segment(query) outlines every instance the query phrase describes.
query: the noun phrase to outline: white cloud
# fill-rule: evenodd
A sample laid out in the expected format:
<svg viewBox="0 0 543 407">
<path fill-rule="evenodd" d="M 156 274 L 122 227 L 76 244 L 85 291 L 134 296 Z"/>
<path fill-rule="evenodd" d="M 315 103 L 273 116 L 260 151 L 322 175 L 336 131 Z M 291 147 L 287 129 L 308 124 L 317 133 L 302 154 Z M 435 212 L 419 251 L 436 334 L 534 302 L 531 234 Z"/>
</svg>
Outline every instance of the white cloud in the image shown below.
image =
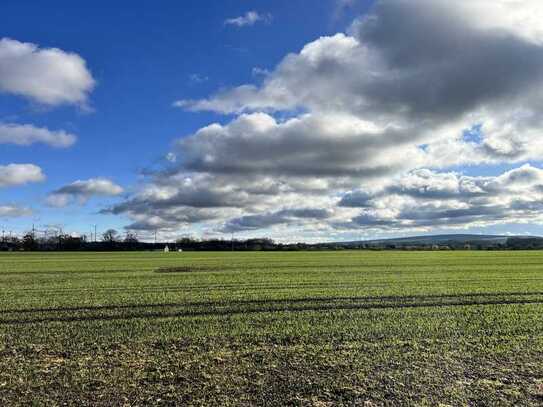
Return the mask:
<svg viewBox="0 0 543 407">
<path fill-rule="evenodd" d="M 429 166 L 444 167 L 452 165 L 526 161 L 543 157 L 543 142 L 537 135 L 543 123 L 540 107 L 543 103 L 543 47 L 536 34 L 539 26 L 532 17 L 540 13 L 542 6 L 534 1 L 520 8 L 515 1 L 492 1 L 455 2 L 419 0 L 406 2 L 384 0 L 377 3 L 372 13 L 356 22 L 351 29 L 351 35 L 340 34 L 321 38 L 305 46 L 299 54 L 288 55 L 265 79 L 262 86 L 246 84 L 201 100 L 183 100 L 176 102 L 176 106 L 196 111 L 210 110 L 222 113 L 293 111 L 301 110 L 328 117 L 347 114 L 365 121 L 371 121 L 378 127 L 395 126 L 414 147 L 416 143 L 428 145 L 422 160 Z M 463 131 L 481 124 L 481 143 L 463 141 Z M 392 136 L 389 140 L 392 147 L 397 140 Z M 416 166 L 425 164 L 416 160 Z M 526 21 L 526 26 L 517 22 Z"/>
<path fill-rule="evenodd" d="M 261 14 L 256 11 L 248 11 L 242 16 L 225 20 L 225 25 L 233 25 L 238 27 L 251 26 L 261 21 L 264 22 L 270 22 L 272 18 L 270 14 Z"/>
<path fill-rule="evenodd" d="M 543 4 L 537 0 L 478 0 L 476 1 L 462 1 L 457 4 L 461 13 L 462 18 L 466 18 L 481 29 L 486 31 L 495 30 L 502 30 L 539 44 L 543 44 L 543 27 L 541 24 L 543 17 Z M 427 3 L 434 0 L 426 0 Z M 480 17 L 485 15 L 485 19 Z"/>
<path fill-rule="evenodd" d="M 7 165 L 0 165 L 0 187 L 8 187 L 21 185 L 29 183 L 40 182 L 46 179 L 40 167 L 32 164 L 9 164 Z"/>
<path fill-rule="evenodd" d="M 77 138 L 76 136 L 63 130 L 57 131 L 52 131 L 46 128 L 41 128 L 26 124 L 4 123 L 0 122 L 0 144 L 13 144 L 23 146 L 25 146 L 37 143 L 43 143 L 53 147 L 64 148 L 71 146 L 76 142 Z"/>
<path fill-rule="evenodd" d="M 85 204 L 91 197 L 112 197 L 117 196 L 123 193 L 123 188 L 110 180 L 103 178 L 94 178 L 87 180 L 79 180 L 53 191 L 47 198 L 47 202 L 50 206 L 59 207 L 64 207 L 74 202 L 74 201 L 80 204 Z"/>
<path fill-rule="evenodd" d="M 252 75 L 256 77 L 260 77 L 260 76 L 264 77 L 270 74 L 270 71 L 266 69 L 258 67 L 253 67 L 252 72 L 251 70 Z"/>
<path fill-rule="evenodd" d="M 247 215 L 237 218 L 229 220 L 222 229 L 223 232 L 228 233 L 251 231 L 256 231 L 276 225 L 288 225 L 304 223 L 308 221 L 323 220 L 329 218 L 332 213 L 325 209 L 303 208 L 297 208 L 295 209 L 284 209 L 279 211 L 268 213 L 253 215 Z"/>
<path fill-rule="evenodd" d="M 103 212 L 117 214 L 127 214 L 134 221 L 128 228 L 142 230 L 150 230 L 159 229 L 175 231 L 182 227 L 200 224 L 207 228 L 227 230 L 226 221 L 250 214 L 268 213 L 276 221 L 268 222 L 270 226 L 299 221 L 306 213 L 308 198 L 312 205 L 329 207 L 334 204 L 334 200 L 322 195 L 328 188 L 328 184 L 319 180 L 312 182 L 306 179 L 295 180 L 290 177 L 265 176 L 246 174 L 217 175 L 196 173 L 175 172 L 155 174 L 150 181 L 132 198 L 114 206 Z M 243 224 L 248 223 L 245 217 Z"/>
<path fill-rule="evenodd" d="M 192 171 L 225 174 L 231 173 L 240 174 L 266 174 L 300 176 L 349 176 L 357 178 L 371 178 L 394 172 L 407 167 L 402 158 L 418 159 L 419 153 L 417 148 L 406 148 L 399 150 L 401 155 L 397 154 L 398 149 L 405 141 L 394 127 L 380 128 L 373 123 L 364 121 L 352 115 L 328 114 L 315 115 L 308 114 L 279 123 L 270 115 L 263 113 L 254 113 L 240 116 L 226 126 L 214 124 L 201 129 L 193 135 L 179 140 L 178 144 L 179 152 L 178 156 L 183 157 L 184 168 Z M 386 157 L 382 152 L 387 149 Z"/>
<path fill-rule="evenodd" d="M 400 230 L 426 230 L 441 226 L 465 228 L 472 226 L 483 226 L 507 223 L 543 222 L 543 169 L 529 165 L 524 165 L 497 176 L 467 176 L 453 172 L 441 173 L 425 169 L 415 170 L 404 175 L 379 189 L 371 191 L 354 191 L 346 194 L 340 201 L 340 206 L 361 209 L 360 213 L 349 222 L 336 224 L 338 228 L 365 228 Z"/>
<path fill-rule="evenodd" d="M 77 54 L 68 52 L 55 48 L 39 48 L 36 44 L 22 42 L 4 37 L 0 42 L 0 92 L 23 96 L 39 103 L 52 106 L 64 104 L 77 104 L 81 106 L 86 106 L 88 97 L 95 85 L 95 81 L 86 66 L 85 60 Z"/>
<path fill-rule="evenodd" d="M 209 80 L 209 77 L 207 76 L 195 73 L 193 75 L 192 73 L 189 77 L 190 82 L 194 84 L 198 84 L 206 82 Z"/>
<path fill-rule="evenodd" d="M 517 180 L 539 179 L 540 168 L 522 167 L 498 177 L 468 177 L 449 171 L 449 167 L 486 164 L 517 163 L 543 160 L 543 113 L 543 32 L 540 24 L 543 6 L 537 1 L 497 0 L 450 1 L 446 0 L 377 0 L 370 13 L 357 20 L 347 32 L 317 39 L 297 53 L 289 54 L 257 84 L 246 84 L 217 92 L 206 99 L 177 101 L 174 105 L 192 111 L 209 111 L 236 115 L 228 124 L 210 124 L 179 140 L 173 153 L 179 159 L 155 177 L 133 198 L 111 209 L 115 213 L 127 213 L 139 228 L 163 226 L 173 231 L 180 225 L 198 224 L 200 229 L 224 230 L 287 227 L 296 224 L 298 233 L 310 235 L 326 231 L 355 229 L 385 230 L 398 229 L 420 230 L 449 223 L 457 227 L 530 220 L 540 222 L 539 185 L 529 185 L 529 199 L 518 199 Z M 298 220 L 288 214 L 307 208 L 326 210 L 327 218 Z M 190 188 L 179 181 L 188 179 L 192 182 Z"/>
<path fill-rule="evenodd" d="M 8 218 L 27 217 L 32 215 L 33 211 L 27 207 L 23 207 L 15 205 L 0 205 L 0 218 Z"/>
</svg>

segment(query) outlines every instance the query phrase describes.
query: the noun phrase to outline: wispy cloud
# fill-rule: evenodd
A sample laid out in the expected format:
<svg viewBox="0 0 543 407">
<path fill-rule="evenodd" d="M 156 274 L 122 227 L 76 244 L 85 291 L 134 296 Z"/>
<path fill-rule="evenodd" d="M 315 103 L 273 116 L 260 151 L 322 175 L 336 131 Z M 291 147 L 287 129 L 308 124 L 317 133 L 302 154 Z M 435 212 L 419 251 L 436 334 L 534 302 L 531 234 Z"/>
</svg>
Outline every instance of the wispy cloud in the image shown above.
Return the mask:
<svg viewBox="0 0 543 407">
<path fill-rule="evenodd" d="M 269 75 L 270 73 L 270 71 L 266 69 L 258 67 L 253 67 L 252 71 L 252 75 L 256 77 L 262 76 L 265 77 Z"/>
<path fill-rule="evenodd" d="M 196 73 L 189 75 L 189 81 L 193 84 L 198 84 L 206 82 L 209 80 L 209 77 L 201 74 Z"/>
<path fill-rule="evenodd" d="M 268 13 L 264 14 L 259 13 L 256 11 L 247 11 L 243 16 L 239 16 L 234 18 L 227 19 L 224 23 L 226 25 L 233 25 L 239 27 L 252 26 L 258 22 L 264 22 L 269 23 L 272 19 L 272 15 Z"/>
</svg>

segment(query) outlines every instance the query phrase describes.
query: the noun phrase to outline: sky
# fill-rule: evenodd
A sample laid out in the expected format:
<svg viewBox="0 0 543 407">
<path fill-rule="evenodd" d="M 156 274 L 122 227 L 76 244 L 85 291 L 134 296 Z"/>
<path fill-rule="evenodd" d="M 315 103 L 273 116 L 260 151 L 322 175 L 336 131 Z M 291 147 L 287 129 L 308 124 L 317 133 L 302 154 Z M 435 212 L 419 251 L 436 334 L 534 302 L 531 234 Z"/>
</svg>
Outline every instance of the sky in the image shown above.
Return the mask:
<svg viewBox="0 0 543 407">
<path fill-rule="evenodd" d="M 173 240 L 181 236 L 231 238 L 269 237 L 278 241 L 334 241 L 442 233 L 543 234 L 543 139 L 540 133 L 543 122 L 543 5 L 534 0 L 322 0 L 226 1 L 96 2 L 81 4 L 61 0 L 48 2 L 3 0 L 0 9 L 0 227 L 20 234 L 34 226 L 39 230 L 54 228 L 78 235 L 111 228 L 137 234 L 139 238 Z"/>
</svg>

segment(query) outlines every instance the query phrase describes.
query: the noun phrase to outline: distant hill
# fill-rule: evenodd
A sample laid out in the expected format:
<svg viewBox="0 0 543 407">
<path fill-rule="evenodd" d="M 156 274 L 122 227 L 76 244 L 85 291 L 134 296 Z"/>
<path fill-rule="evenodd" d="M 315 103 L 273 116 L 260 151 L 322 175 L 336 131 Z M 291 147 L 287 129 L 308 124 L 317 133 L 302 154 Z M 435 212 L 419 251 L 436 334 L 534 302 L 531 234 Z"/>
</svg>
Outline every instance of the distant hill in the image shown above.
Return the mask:
<svg viewBox="0 0 543 407">
<path fill-rule="evenodd" d="M 438 245 L 439 246 L 449 246 L 458 247 L 466 245 L 494 246 L 507 244 L 507 242 L 511 240 L 527 242 L 528 241 L 534 241 L 543 244 L 543 237 L 525 236 L 486 235 L 470 234 L 446 234 L 444 235 L 426 235 L 400 238 L 380 239 L 334 243 L 339 247 L 351 247 L 364 245 L 370 247 L 388 247 L 392 246 L 401 247 L 417 247 Z"/>
<path fill-rule="evenodd" d="M 446 242 L 459 242 L 464 243 L 476 241 L 483 241 L 504 242 L 511 236 L 495 235 L 485 235 L 463 234 L 448 234 L 446 235 L 416 236 L 410 237 L 386 239 L 370 240 L 371 243 L 380 243 L 384 242 L 388 243 L 407 244 L 413 243 L 424 244 L 438 244 Z"/>
</svg>

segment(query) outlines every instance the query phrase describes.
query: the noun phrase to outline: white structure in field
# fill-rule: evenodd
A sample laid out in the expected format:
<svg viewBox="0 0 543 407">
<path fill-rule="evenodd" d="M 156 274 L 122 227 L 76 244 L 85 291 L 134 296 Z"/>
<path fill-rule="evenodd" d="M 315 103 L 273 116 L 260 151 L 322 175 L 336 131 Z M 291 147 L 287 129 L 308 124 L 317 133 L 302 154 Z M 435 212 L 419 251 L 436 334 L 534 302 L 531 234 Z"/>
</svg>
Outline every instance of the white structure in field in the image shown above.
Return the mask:
<svg viewBox="0 0 543 407">
<path fill-rule="evenodd" d="M 164 252 L 167 253 L 170 251 L 169 247 L 167 244 L 164 249 Z"/>
</svg>

